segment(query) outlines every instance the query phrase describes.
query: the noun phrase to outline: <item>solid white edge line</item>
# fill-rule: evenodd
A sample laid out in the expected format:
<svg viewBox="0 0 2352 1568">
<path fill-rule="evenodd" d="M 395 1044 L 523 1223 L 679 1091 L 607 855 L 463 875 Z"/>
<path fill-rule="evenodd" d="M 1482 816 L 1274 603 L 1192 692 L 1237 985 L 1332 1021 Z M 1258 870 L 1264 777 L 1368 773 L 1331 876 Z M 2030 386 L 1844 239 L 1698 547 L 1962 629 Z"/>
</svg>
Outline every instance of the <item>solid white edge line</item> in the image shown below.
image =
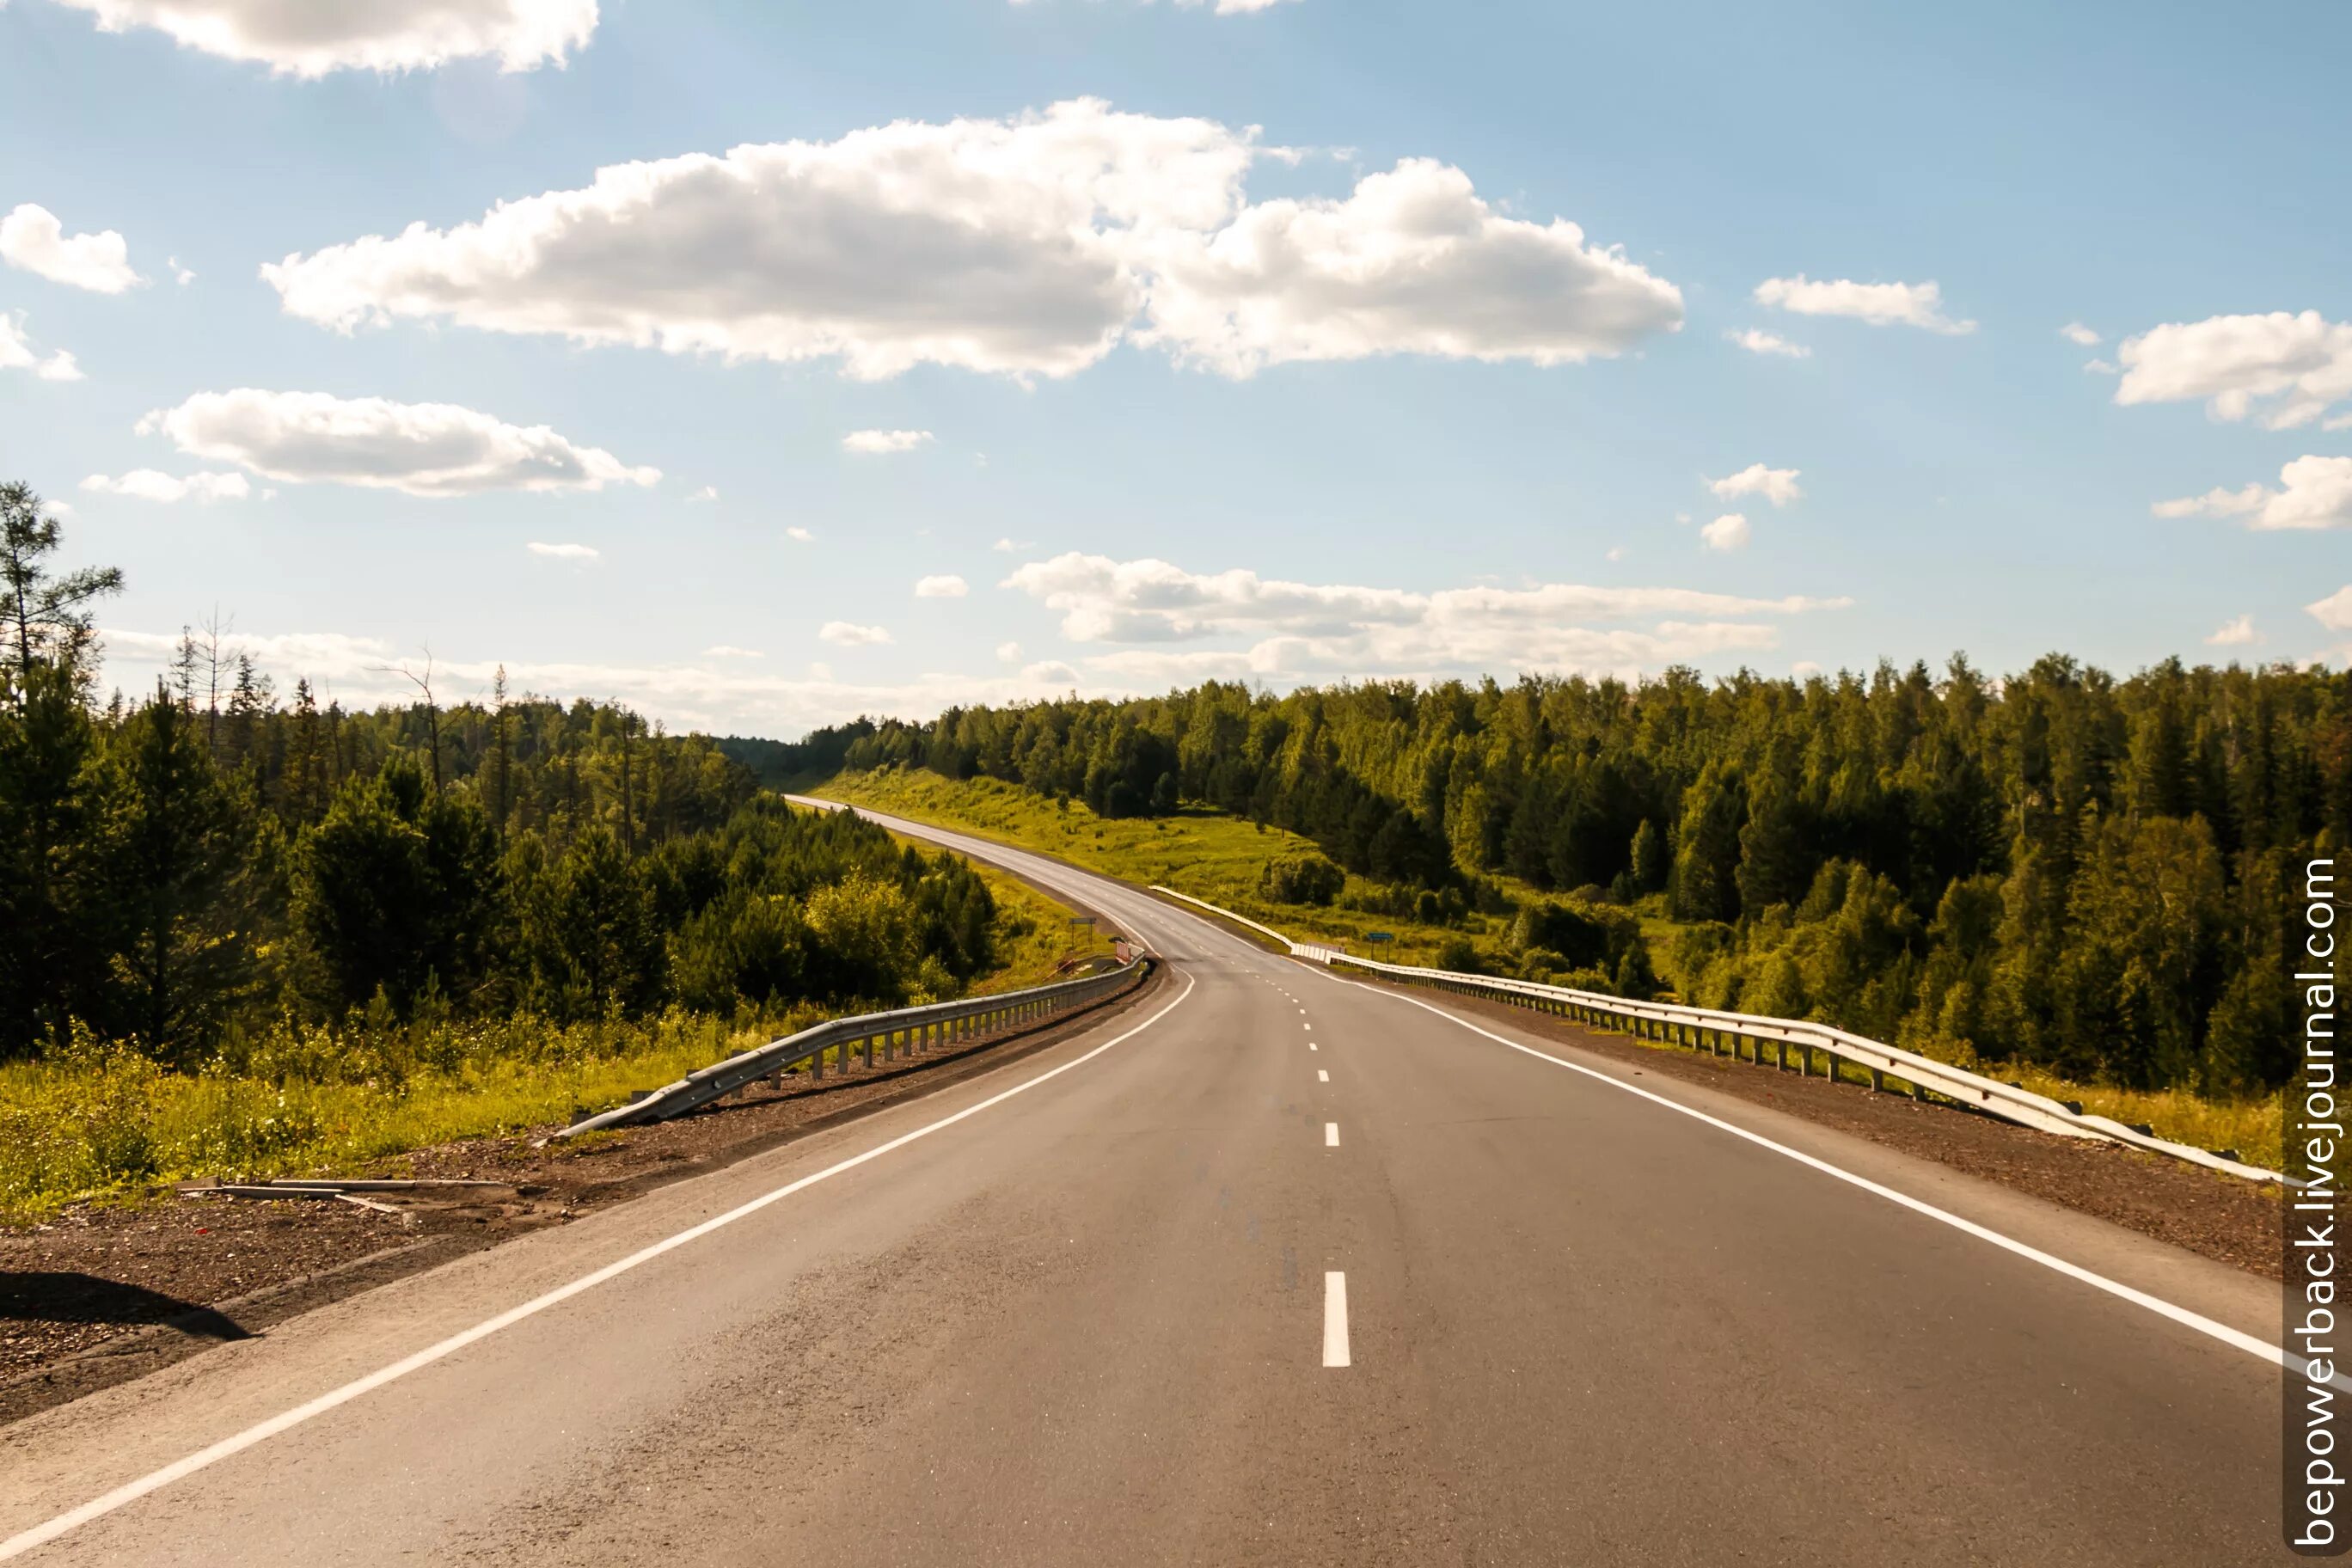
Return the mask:
<svg viewBox="0 0 2352 1568">
<path fill-rule="evenodd" d="M 1189 997 L 1196 984 L 1189 973 L 1179 994 L 1141 1023 L 1081 1055 L 979 1102 L 779 1187 L 427 1347 L 402 1360 L 244 1430 L 0 1542 L 0 1562 L 14 1558 L 135 1500 L 444 1358 L 456 1352 L 803 1190 L 961 1121 L 1096 1058 L 1159 1022 Z"/>
<path fill-rule="evenodd" d="M 1339 1124 L 1335 1122 L 1325 1122 L 1325 1147 L 1338 1147 L 1339 1143 Z"/>
<path fill-rule="evenodd" d="M 1598 1071 L 1506 1037 L 1420 999 L 1359 982 L 1339 982 L 1414 1005 L 1512 1049 L 1578 1073 L 1711 1126 L 1885 1199 L 2303 1376 L 2305 1369 L 2279 1346 L 2116 1280 L 1919 1199 L 1701 1110 Z M 2331 1381 L 2336 1386 L 2352 1392 L 2352 1374 L 2339 1373 Z"/>
<path fill-rule="evenodd" d="M 1351 1365 L 1349 1331 L 1345 1275 L 1339 1271 L 1327 1271 L 1325 1275 L 1326 1288 L 1322 1364 L 1327 1368 L 1345 1368 Z"/>
</svg>

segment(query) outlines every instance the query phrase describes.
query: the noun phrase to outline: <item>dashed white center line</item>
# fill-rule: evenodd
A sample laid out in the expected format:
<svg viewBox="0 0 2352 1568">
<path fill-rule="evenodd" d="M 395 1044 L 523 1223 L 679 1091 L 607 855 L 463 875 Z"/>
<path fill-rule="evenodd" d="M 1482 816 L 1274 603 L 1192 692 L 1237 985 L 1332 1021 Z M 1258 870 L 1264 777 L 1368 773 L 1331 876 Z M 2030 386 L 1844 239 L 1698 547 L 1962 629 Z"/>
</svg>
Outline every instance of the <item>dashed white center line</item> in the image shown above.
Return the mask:
<svg viewBox="0 0 2352 1568">
<path fill-rule="evenodd" d="M 1339 1124 L 1335 1122 L 1326 1122 L 1325 1127 L 1325 1147 L 1338 1147 L 1339 1142 Z"/>
<path fill-rule="evenodd" d="M 1318 1081 L 1328 1083 L 1329 1079 L 1328 1070 L 1318 1069 Z"/>
<path fill-rule="evenodd" d="M 1302 1024 L 1302 1030 L 1307 1031 L 1311 1032 L 1312 1026 L 1311 1022 Z"/>
<path fill-rule="evenodd" d="M 1318 1050 L 1318 1047 L 1316 1042 L 1308 1041 L 1308 1047 L 1311 1051 L 1315 1051 Z"/>
<path fill-rule="evenodd" d="M 1322 1364 L 1327 1368 L 1344 1368 L 1351 1365 L 1349 1347 L 1345 1279 L 1343 1271 L 1327 1271 Z"/>
</svg>

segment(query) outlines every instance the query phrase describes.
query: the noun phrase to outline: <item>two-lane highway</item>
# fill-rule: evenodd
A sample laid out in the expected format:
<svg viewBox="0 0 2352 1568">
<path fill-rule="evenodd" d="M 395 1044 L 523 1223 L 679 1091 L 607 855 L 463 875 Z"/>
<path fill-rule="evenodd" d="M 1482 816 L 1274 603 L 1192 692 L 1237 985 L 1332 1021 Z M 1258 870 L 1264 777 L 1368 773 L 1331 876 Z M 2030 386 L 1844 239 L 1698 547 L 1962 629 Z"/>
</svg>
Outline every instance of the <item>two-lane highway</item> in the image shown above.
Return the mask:
<svg viewBox="0 0 2352 1568">
<path fill-rule="evenodd" d="M 1153 996 L 1027 1059 L 568 1226 L 474 1256 L 0 1431 L 0 1527 L 30 1562 L 197 1564 L 425 1562 L 783 1563 L 2232 1563 L 2275 1556 L 2277 1371 L 2253 1355 L 1804 1162 L 1803 1154 L 2248 1332 L 2275 1331 L 2275 1296 L 2253 1279 L 1832 1132 L 1534 1040 L 1288 960 L 1141 894 L 1034 856 L 892 821 L 1068 891 L 1150 942 L 1172 971 Z"/>
</svg>

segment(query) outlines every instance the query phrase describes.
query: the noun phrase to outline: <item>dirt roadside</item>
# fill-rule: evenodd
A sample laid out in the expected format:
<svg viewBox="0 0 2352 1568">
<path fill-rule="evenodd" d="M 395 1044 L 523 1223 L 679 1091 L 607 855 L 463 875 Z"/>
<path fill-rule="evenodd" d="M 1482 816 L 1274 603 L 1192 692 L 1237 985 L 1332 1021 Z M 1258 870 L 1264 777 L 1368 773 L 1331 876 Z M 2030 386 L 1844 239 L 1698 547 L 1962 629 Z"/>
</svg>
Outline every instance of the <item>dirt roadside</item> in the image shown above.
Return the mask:
<svg viewBox="0 0 2352 1568">
<path fill-rule="evenodd" d="M 376 1208 L 332 1199 L 266 1200 L 181 1194 L 167 1187 L 131 1202 L 80 1205 L 43 1225 L 0 1228 L 0 1426 L 468 1252 L 577 1218 L 683 1178 L 708 1172 L 1020 1059 L 1145 1004 L 1167 984 L 1162 968 L 1138 988 L 1076 1016 L 984 1038 L 959 1050 L 810 1079 L 793 1072 L 778 1089 L 755 1085 L 715 1107 L 668 1121 L 547 1143 L 554 1126 L 424 1149 L 341 1176 L 492 1183 L 363 1194 Z"/>
<path fill-rule="evenodd" d="M 2047 1133 L 1959 1109 L 1772 1068 L 1590 1028 L 1568 1019 L 1473 997 L 1449 994 L 1445 1005 L 1633 1066 L 1642 1072 L 1694 1083 L 1804 1118 L 2015 1189 L 2268 1279 L 2281 1278 L 2281 1213 L 2278 1189 L 2122 1146 Z"/>
</svg>

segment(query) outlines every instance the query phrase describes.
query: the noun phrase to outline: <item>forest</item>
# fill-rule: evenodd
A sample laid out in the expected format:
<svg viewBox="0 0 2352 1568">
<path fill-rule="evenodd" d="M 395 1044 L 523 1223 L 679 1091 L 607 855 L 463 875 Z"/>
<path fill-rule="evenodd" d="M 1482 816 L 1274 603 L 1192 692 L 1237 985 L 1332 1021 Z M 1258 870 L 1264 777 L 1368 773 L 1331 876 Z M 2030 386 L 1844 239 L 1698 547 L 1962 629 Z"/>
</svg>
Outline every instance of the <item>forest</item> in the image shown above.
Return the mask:
<svg viewBox="0 0 2352 1568">
<path fill-rule="evenodd" d="M 907 848 L 854 816 L 799 813 L 760 793 L 752 774 L 700 736 L 669 737 L 622 707 L 508 695 L 502 677 L 489 703 L 434 701 L 348 712 L 298 680 L 289 693 L 212 634 L 186 635 L 170 676 L 152 690 L 100 703 L 95 607 L 122 584 L 115 569 L 55 570 L 60 529 L 23 485 L 0 489 L 0 1062 L 40 1058 L 95 1042 L 184 1069 L 249 1053 L 274 1032 L 324 1042 L 416 1019 L 634 1020 L 676 1006 L 717 1017 L 779 1016 L 811 1003 L 844 1009 L 955 994 L 993 965 L 995 901 L 979 875 L 959 858 Z"/>
<path fill-rule="evenodd" d="M 928 724 L 862 721 L 752 754 L 777 775 L 898 767 L 995 779 L 1114 816 L 1163 814 L 1194 802 L 1306 836 L 1347 873 L 1349 900 L 1431 920 L 1465 908 L 1507 913 L 1521 973 L 1649 990 L 1648 946 L 1688 1002 L 1780 1016 L 1811 1016 L 1963 1062 L 2027 1062 L 2083 1082 L 2241 1097 L 2282 1084 L 2289 1068 L 2287 911 L 2310 856 L 2333 852 L 2352 830 L 2352 677 L 2318 668 L 2188 668 L 2171 659 L 2123 679 L 2056 654 L 1996 680 L 1966 661 L 1782 680 L 1748 673 L 1713 681 L 1681 668 L 1637 683 L 1580 678 L 1351 685 L 1274 695 L 1214 682 L 1159 698 L 953 709 Z"/>
</svg>

